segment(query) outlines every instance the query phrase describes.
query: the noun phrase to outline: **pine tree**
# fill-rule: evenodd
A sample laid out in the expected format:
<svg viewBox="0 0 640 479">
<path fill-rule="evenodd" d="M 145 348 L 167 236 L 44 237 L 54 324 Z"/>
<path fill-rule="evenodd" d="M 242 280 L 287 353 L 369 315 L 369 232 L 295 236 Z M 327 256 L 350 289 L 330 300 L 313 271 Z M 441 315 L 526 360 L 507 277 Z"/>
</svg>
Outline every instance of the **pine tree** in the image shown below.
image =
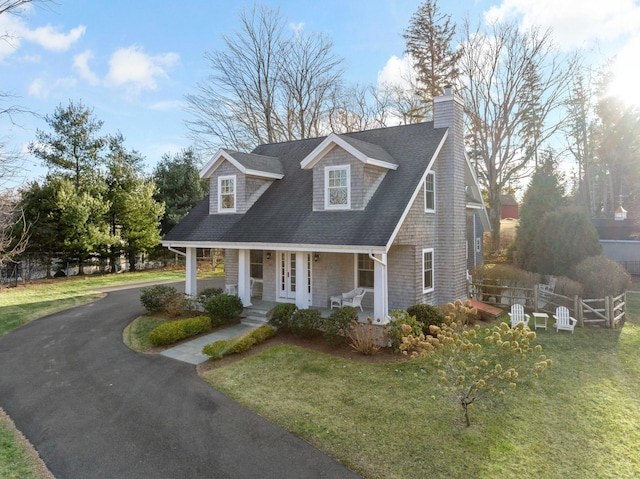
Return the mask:
<svg viewBox="0 0 640 479">
<path fill-rule="evenodd" d="M 455 33 L 455 25 L 451 21 L 451 16 L 440 12 L 436 0 L 426 0 L 411 18 L 409 26 L 405 31 L 403 36 L 406 42 L 406 52 L 412 57 L 418 76 L 418 91 L 426 107 L 431 104 L 434 97 L 441 95 L 445 86 L 456 84 L 458 76 L 457 62 L 461 54 L 461 50 L 454 50 L 451 46 Z"/>
</svg>

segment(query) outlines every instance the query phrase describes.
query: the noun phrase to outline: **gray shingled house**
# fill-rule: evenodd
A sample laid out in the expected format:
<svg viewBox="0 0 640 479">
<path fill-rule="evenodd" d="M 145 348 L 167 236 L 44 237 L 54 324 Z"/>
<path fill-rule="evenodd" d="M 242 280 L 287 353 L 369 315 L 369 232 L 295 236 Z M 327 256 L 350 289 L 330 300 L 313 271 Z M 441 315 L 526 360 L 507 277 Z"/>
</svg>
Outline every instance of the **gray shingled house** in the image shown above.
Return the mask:
<svg viewBox="0 0 640 479">
<path fill-rule="evenodd" d="M 201 177 L 210 179 L 210 194 L 161 241 L 166 248 L 186 248 L 186 293 L 196 295 L 196 248 L 225 248 L 226 284 L 238 294 L 247 307 L 257 300 L 261 302 L 291 302 L 302 308 L 312 307 L 329 308 L 331 297 L 358 288 L 367 290 L 362 305 L 374 319 L 386 319 L 389 311 L 419 303 L 439 304 L 466 296 L 466 272 L 470 264 L 478 267 L 483 259 L 478 248 L 488 221 L 475 175 L 466 155 L 463 140 L 463 103 L 450 92 L 434 100 L 434 121 L 260 146 L 248 154 L 220 149 L 201 170 Z"/>
</svg>

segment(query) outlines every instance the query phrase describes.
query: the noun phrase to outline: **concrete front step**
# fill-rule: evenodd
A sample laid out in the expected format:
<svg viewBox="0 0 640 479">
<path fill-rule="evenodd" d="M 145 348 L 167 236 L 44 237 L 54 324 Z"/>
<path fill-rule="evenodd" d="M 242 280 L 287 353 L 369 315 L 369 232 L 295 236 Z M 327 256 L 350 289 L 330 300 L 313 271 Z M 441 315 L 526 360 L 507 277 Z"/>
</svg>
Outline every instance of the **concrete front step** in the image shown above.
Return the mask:
<svg viewBox="0 0 640 479">
<path fill-rule="evenodd" d="M 244 316 L 241 321 L 242 324 L 252 325 L 256 325 L 258 326 L 262 325 L 267 324 L 267 320 L 266 316 L 269 311 L 249 307 L 244 309 L 243 314 Z"/>
</svg>

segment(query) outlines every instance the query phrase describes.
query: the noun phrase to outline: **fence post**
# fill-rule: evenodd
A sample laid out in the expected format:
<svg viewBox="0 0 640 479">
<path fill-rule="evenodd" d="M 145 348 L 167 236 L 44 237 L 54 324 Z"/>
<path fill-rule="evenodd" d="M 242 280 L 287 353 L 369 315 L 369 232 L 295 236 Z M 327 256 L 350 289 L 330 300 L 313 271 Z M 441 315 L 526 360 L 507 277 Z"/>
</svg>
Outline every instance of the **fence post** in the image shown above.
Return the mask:
<svg viewBox="0 0 640 479">
<path fill-rule="evenodd" d="M 607 318 L 607 322 L 606 326 L 610 328 L 614 327 L 613 326 L 612 313 L 613 312 L 611 306 L 610 302 L 610 298 L 609 296 L 605 296 L 605 314 Z"/>
<path fill-rule="evenodd" d="M 533 308 L 535 312 L 538 312 L 539 296 L 539 292 L 537 283 L 534 287 L 534 294 L 533 299 L 534 305 L 533 303 Z"/>
<path fill-rule="evenodd" d="M 584 327 L 583 314 L 581 298 L 577 295 L 574 298 L 574 310 L 577 317 L 579 327 Z"/>
</svg>

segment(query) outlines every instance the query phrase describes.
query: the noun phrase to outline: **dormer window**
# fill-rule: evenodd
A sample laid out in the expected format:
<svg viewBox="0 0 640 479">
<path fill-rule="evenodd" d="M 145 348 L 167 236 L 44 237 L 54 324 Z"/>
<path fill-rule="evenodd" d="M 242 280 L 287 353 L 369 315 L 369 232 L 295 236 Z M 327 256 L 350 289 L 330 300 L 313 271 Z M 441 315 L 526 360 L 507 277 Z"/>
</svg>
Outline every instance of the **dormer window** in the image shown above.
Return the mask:
<svg viewBox="0 0 640 479">
<path fill-rule="evenodd" d="M 236 176 L 222 176 L 218 178 L 218 212 L 236 212 Z"/>
<path fill-rule="evenodd" d="M 435 172 L 430 171 L 427 175 L 425 179 L 424 189 L 425 193 L 424 200 L 425 208 L 425 212 L 435 212 Z"/>
<path fill-rule="evenodd" d="M 327 166 L 325 169 L 325 209 L 346 209 L 350 208 L 350 165 L 343 165 L 341 166 Z"/>
</svg>

